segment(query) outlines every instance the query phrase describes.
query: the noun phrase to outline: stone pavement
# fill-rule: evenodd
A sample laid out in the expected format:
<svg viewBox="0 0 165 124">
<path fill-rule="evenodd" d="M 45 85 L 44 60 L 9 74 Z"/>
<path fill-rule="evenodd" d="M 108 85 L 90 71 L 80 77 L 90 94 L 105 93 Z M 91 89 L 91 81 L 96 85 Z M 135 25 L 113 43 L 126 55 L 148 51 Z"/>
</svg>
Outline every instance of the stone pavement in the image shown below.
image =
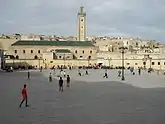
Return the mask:
<svg viewBox="0 0 165 124">
<path fill-rule="evenodd" d="M 159 75 L 155 73 L 152 73 L 150 74 L 145 71 L 142 71 L 142 74 L 139 76 L 136 70 L 136 75 L 133 76 L 127 69 L 125 72 L 125 81 L 121 81 L 121 77 L 118 77 L 118 70 L 107 70 L 109 78 L 103 78 L 103 76 L 105 72 L 106 71 L 102 69 L 94 70 L 90 70 L 89 68 L 89 75 L 79 76 L 78 74 L 78 70 L 65 70 L 67 75 L 68 73 L 71 76 L 72 80 L 77 81 L 81 81 L 89 83 L 96 82 L 104 82 L 115 81 L 131 85 L 136 87 L 145 88 L 152 88 L 165 87 L 165 75 L 161 74 Z M 60 74 L 60 70 L 56 70 L 56 71 L 55 75 L 54 72 L 49 70 L 45 70 L 47 71 L 44 71 L 43 75 L 48 78 L 50 71 L 55 79 L 59 79 L 59 77 L 56 77 Z M 82 74 L 85 74 L 85 70 L 81 70 Z"/>
<path fill-rule="evenodd" d="M 139 88 L 126 83 L 122 83 L 118 81 L 114 81 L 118 78 L 112 76 L 111 81 L 104 81 L 90 82 L 90 77 L 85 77 L 86 81 L 80 80 L 75 80 L 79 78 L 79 77 L 73 74 L 72 77 L 72 83 L 70 88 L 64 88 L 64 92 L 58 92 L 58 86 L 57 81 L 54 79 L 52 83 L 48 83 L 48 79 L 43 76 L 49 72 L 44 71 L 43 74 L 38 72 L 31 72 L 32 78 L 31 80 L 27 80 L 27 73 L 20 72 L 8 73 L 0 73 L 0 106 L 0 123 L 3 124 L 165 124 L 165 88 Z M 21 98 L 21 88 L 25 82 L 28 86 L 28 90 L 30 107 L 29 108 L 21 107 L 23 108 L 18 108 Z M 126 78 L 130 81 L 139 83 L 140 77 L 134 78 L 130 76 L 130 80 L 128 74 L 130 73 L 126 73 Z M 95 80 L 99 78 L 98 75 L 93 76 Z M 107 72 L 112 74 L 116 75 L 115 72 Z M 99 76 L 102 77 L 101 73 L 101 71 Z M 113 82 L 113 78 L 115 79 Z"/>
</svg>

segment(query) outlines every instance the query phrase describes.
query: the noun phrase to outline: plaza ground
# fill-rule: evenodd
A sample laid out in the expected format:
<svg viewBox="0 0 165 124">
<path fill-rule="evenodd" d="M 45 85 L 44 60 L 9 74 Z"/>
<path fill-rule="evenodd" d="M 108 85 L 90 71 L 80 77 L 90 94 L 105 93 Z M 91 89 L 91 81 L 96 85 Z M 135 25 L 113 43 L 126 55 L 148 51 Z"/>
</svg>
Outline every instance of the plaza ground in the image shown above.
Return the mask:
<svg viewBox="0 0 165 124">
<path fill-rule="evenodd" d="M 31 72 L 31 80 L 27 80 L 27 72 L 0 73 L 0 105 L 0 123 L 5 124 L 73 124 L 165 124 L 165 81 L 165 76 L 161 75 L 154 74 L 148 74 L 143 71 L 141 76 L 137 75 L 133 76 L 127 70 L 125 75 L 126 81 L 121 82 L 119 77 L 117 77 L 117 70 L 112 70 L 108 71 L 109 79 L 103 79 L 104 70 L 89 70 L 89 75 L 80 77 L 77 73 L 77 70 L 70 71 L 66 70 L 66 73 L 71 75 L 71 87 L 69 88 L 64 87 L 64 92 L 59 92 L 58 89 L 58 81 L 57 81 L 59 72 L 54 73 L 49 70 L 40 73 L 39 71 L 35 72 Z M 19 104 L 21 100 L 21 89 L 25 82 L 28 86 L 29 101 L 30 107 L 28 108 L 23 107 L 18 109 Z M 53 77 L 53 83 L 48 82 L 48 76 L 50 72 L 52 73 Z"/>
</svg>

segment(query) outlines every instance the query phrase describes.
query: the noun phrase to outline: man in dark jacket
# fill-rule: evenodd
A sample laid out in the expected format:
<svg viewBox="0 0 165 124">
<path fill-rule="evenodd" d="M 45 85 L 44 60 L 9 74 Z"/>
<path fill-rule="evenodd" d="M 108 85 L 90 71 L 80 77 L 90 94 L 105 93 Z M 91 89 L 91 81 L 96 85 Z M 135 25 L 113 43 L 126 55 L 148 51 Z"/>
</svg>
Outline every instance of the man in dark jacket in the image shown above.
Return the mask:
<svg viewBox="0 0 165 124">
<path fill-rule="evenodd" d="M 63 81 L 62 77 L 60 77 L 59 84 L 59 91 L 62 91 L 63 93 Z"/>
</svg>

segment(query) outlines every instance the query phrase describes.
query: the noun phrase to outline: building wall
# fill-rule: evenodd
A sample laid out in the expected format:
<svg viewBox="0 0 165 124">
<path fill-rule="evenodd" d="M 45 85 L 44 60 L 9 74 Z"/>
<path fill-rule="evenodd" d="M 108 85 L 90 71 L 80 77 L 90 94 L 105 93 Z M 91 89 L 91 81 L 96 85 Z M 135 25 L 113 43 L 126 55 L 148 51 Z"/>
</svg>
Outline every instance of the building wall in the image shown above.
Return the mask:
<svg viewBox="0 0 165 124">
<path fill-rule="evenodd" d="M 57 49 L 67 49 L 69 50 L 74 54 L 77 59 L 88 59 L 89 56 L 91 56 L 91 59 L 96 59 L 96 55 L 97 49 L 96 47 L 77 47 L 69 46 L 65 47 L 49 46 L 11 46 L 9 50 L 8 52 L 7 50 L 7 54 L 10 55 L 14 55 L 16 57 L 18 55 L 20 59 L 35 59 L 33 58 L 37 55 L 39 57 L 43 57 L 43 52 L 48 51 L 50 51 L 54 49 L 54 50 Z M 18 52 L 16 53 L 15 54 L 15 49 Z M 31 54 L 31 49 L 34 52 L 32 53 Z M 25 49 L 25 53 L 23 52 Z M 40 53 L 38 52 L 39 50 L 40 52 Z M 77 50 L 77 54 L 76 52 Z"/>
<path fill-rule="evenodd" d="M 89 60 L 91 61 L 83 60 L 39 60 L 41 59 L 35 60 L 15 60 L 9 59 L 5 61 L 7 62 L 5 63 L 13 63 L 11 64 L 16 63 L 14 64 L 19 63 L 23 63 L 21 64 L 28 63 L 30 65 L 39 67 L 41 66 L 46 67 L 44 66 L 50 67 L 54 66 L 55 64 L 55 66 L 60 65 L 64 65 L 68 66 L 66 65 L 75 66 L 88 66 L 89 64 L 93 65 L 97 63 L 97 60 Z"/>
<path fill-rule="evenodd" d="M 9 50 L 9 48 L 11 45 L 12 44 L 16 42 L 18 40 L 14 38 L 12 39 L 0 39 L 0 49 L 2 49 L 6 51 L 7 50 Z"/>
</svg>

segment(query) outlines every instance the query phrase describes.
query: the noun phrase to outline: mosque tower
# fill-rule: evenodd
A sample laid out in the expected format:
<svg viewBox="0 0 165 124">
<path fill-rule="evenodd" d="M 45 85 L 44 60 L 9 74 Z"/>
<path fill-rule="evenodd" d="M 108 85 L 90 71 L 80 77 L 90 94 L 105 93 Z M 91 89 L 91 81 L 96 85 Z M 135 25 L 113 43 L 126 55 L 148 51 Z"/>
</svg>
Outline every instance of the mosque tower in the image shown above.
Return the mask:
<svg viewBox="0 0 165 124">
<path fill-rule="evenodd" d="M 82 6 L 81 5 L 80 10 L 78 13 L 78 24 L 77 28 L 78 26 L 77 37 L 77 41 L 85 41 L 86 39 L 86 11 L 85 13 L 83 9 L 85 8 Z"/>
</svg>

